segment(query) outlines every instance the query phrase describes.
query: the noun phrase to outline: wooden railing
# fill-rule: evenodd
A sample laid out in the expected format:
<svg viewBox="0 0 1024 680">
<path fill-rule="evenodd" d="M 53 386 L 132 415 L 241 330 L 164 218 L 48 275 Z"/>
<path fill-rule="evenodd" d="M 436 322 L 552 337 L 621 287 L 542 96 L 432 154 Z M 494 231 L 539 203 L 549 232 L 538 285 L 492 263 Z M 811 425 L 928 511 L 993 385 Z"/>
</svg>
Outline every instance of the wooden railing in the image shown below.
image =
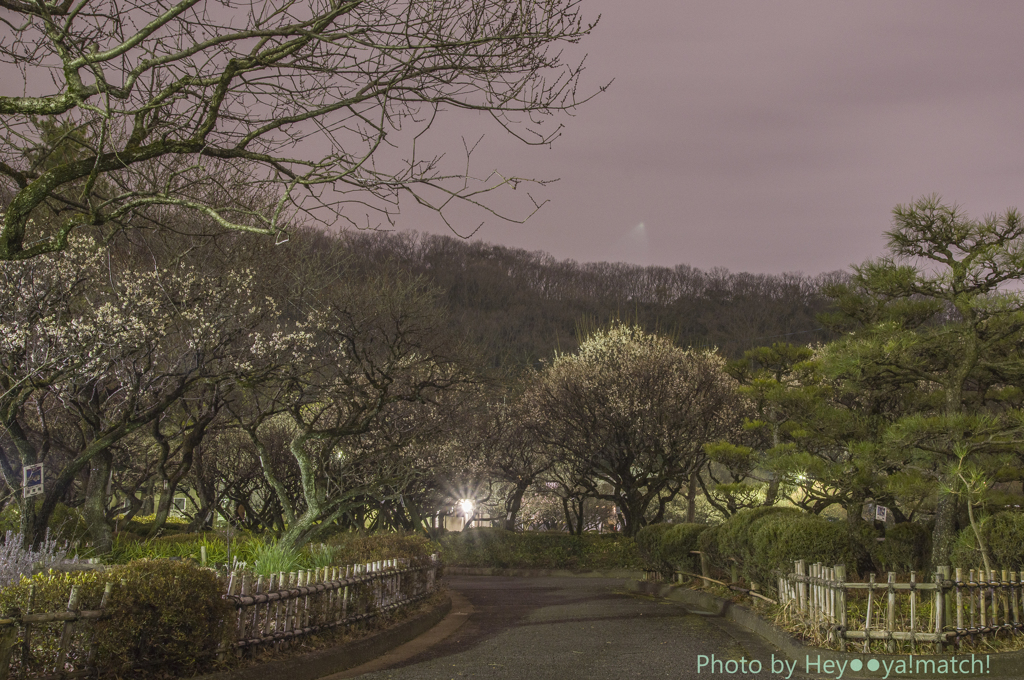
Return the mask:
<svg viewBox="0 0 1024 680">
<path fill-rule="evenodd" d="M 34 613 L 35 585 L 30 585 L 25 612 L 18 612 L 0 619 L 0 680 L 6 680 L 13 675 L 19 678 L 31 677 L 37 680 L 48 680 L 52 678 L 71 678 L 97 675 L 95 666 L 97 650 L 95 626 L 91 626 L 83 633 L 76 630 L 82 622 L 95 622 L 106 616 L 106 607 L 113 585 L 107 582 L 98 610 L 79 610 L 79 590 L 77 585 L 72 586 L 66 611 Z M 40 645 L 33 642 L 33 630 L 55 624 L 60 626 L 60 637 L 55 649 L 48 645 Z"/>
<path fill-rule="evenodd" d="M 388 560 L 343 568 L 333 567 L 260 577 L 238 570 L 228 574 L 226 598 L 235 606 L 235 616 L 226 624 L 219 655 L 223 660 L 232 648 L 239 653 L 244 649 L 267 644 L 284 645 L 297 637 L 337 627 L 356 624 L 421 599 L 436 591 L 439 562 L 435 554 L 426 565 L 410 566 L 408 560 Z M 114 584 L 107 582 L 98 610 L 79 609 L 79 586 L 72 586 L 66 610 L 59 612 L 35 612 L 36 586 L 30 584 L 27 603 L 23 611 L 14 611 L 0 618 L 0 679 L 54 680 L 98 675 L 103 659 L 97 659 L 98 648 L 94 623 L 108 616 L 107 605 Z"/>
<path fill-rule="evenodd" d="M 897 582 L 895 573 L 890 571 L 881 583 L 871 573 L 867 582 L 847 582 L 844 566 L 826 567 L 820 564 L 806 565 L 802 560 L 795 563 L 793 573 L 778 578 L 779 601 L 807 626 L 823 633 L 845 651 L 850 641 L 857 641 L 864 652 L 870 652 L 872 641 L 884 642 L 885 652 L 896 652 L 896 641 L 909 642 L 913 652 L 918 643 L 933 644 L 936 652 L 941 653 L 945 645 L 972 642 L 979 636 L 994 636 L 1000 632 L 1024 630 L 1020 615 L 1024 605 L 1024 574 L 1008 570 L 991 571 L 986 578 L 983 570 L 957 570 L 953 579 L 949 567 L 940 567 L 930 579 L 918 582 L 916 573 L 910 572 L 908 582 Z"/>
<path fill-rule="evenodd" d="M 237 612 L 232 624 L 226 627 L 221 653 L 222 658 L 231 647 L 239 651 L 261 645 L 271 644 L 280 645 L 297 637 L 364 621 L 428 596 L 437 589 L 438 555 L 432 555 L 429 563 L 410 567 L 407 560 L 388 560 L 343 568 L 335 567 L 273 575 L 266 578 L 239 571 L 233 572 L 229 577 L 226 599 L 234 604 Z"/>
</svg>

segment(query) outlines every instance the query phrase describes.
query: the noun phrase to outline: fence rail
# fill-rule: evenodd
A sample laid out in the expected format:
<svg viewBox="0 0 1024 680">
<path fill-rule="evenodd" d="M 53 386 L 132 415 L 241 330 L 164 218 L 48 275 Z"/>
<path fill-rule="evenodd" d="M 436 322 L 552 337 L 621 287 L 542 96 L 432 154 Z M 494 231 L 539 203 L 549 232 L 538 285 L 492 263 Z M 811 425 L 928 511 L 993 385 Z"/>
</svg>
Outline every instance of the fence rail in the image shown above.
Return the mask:
<svg viewBox="0 0 1024 680">
<path fill-rule="evenodd" d="M 731 581 L 715 580 L 708 557 L 699 551 L 691 552 L 700 558 L 701 574 L 676 571 L 673 576 L 700 579 L 703 587 L 718 584 L 782 606 L 784 615 L 845 651 L 852 645 L 871 653 L 873 644 L 882 646 L 874 650 L 894 653 L 899 642 L 910 644 L 911 651 L 916 651 L 918 644 L 931 645 L 939 654 L 949 645 L 961 646 L 1003 633 L 1024 633 L 1024 572 L 998 570 L 968 569 L 941 567 L 929 578 L 919 581 L 917 573 L 911 571 L 906 582 L 897 582 L 895 572 L 886 573 L 884 582 L 871 573 L 867 582 L 847 581 L 845 565 L 827 566 L 796 561 L 793 573 L 777 576 L 778 601 L 773 600 L 760 592 L 756 582 L 744 587 L 739 584 L 738 563 L 731 565 Z M 647 571 L 646 580 L 661 580 L 661 572 Z"/>
<path fill-rule="evenodd" d="M 228 626 L 221 647 L 222 659 L 231 647 L 238 651 L 264 644 L 280 644 L 300 636 L 364 621 L 428 596 L 436 590 L 437 555 L 432 555 L 429 564 L 410 567 L 407 560 L 388 560 L 343 568 L 335 567 L 276 574 L 269 577 L 255 577 L 245 572 L 231 572 L 226 597 L 237 608 L 233 624 Z"/>
<path fill-rule="evenodd" d="M 1024 630 L 1020 615 L 1024 607 L 1024 573 L 1004 570 L 991 570 L 986 578 L 984 570 L 965 570 L 957 568 L 952 576 L 950 567 L 940 567 L 928 581 L 918 581 L 916 573 L 910 572 L 908 582 L 897 582 L 895 572 L 889 572 L 884 582 L 876 581 L 876 574 L 870 574 L 867 583 L 847 582 L 844 566 L 827 567 L 821 564 L 806 565 L 802 560 L 794 563 L 794 572 L 778 578 L 780 603 L 790 609 L 796 618 L 808 626 L 822 632 L 845 651 L 850 641 L 857 641 L 864 652 L 870 652 L 872 641 L 883 641 L 887 652 L 895 652 L 896 641 L 909 642 L 913 651 L 918 643 L 932 644 L 938 654 L 949 644 L 960 646 L 966 641 L 974 642 L 977 637 L 994 636 L 1001 632 L 1016 632 Z"/>
<path fill-rule="evenodd" d="M 238 653 L 258 645 L 271 644 L 282 645 L 301 636 L 370 619 L 428 596 L 437 590 L 438 555 L 432 555 L 428 563 L 411 567 L 408 560 L 387 560 L 342 568 L 332 567 L 260 577 L 237 569 L 228 575 L 225 598 L 235 606 L 235 616 L 226 624 L 219 652 L 221 660 L 233 649 Z M 98 610 L 79 609 L 79 587 L 73 585 L 65 612 L 35 612 L 35 584 L 30 586 L 25 611 L 14 611 L 0 618 L 0 679 L 55 680 L 98 676 L 96 622 L 108 616 L 107 605 L 114 584 L 107 582 Z"/>
<path fill-rule="evenodd" d="M 98 610 L 79 610 L 79 590 L 77 585 L 72 586 L 66 612 L 34 612 L 35 596 L 35 584 L 29 587 L 28 602 L 24 612 L 18 612 L 0 619 L 0 680 L 7 680 L 13 672 L 19 679 L 28 677 L 38 680 L 92 676 L 98 674 L 95 665 L 97 649 L 95 628 L 82 631 L 79 622 L 95 622 L 107 616 L 106 606 L 113 588 L 113 583 L 107 583 Z M 33 628 L 62 622 L 59 640 L 55 650 L 33 644 Z"/>
</svg>

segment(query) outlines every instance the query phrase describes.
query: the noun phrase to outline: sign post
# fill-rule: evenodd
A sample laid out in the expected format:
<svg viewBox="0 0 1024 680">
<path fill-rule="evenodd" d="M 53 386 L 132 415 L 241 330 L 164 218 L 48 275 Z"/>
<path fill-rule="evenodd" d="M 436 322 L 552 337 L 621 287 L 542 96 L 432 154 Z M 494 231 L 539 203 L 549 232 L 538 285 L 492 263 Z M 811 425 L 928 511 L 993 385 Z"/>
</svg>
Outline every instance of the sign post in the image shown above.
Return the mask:
<svg viewBox="0 0 1024 680">
<path fill-rule="evenodd" d="M 23 492 L 25 498 L 43 493 L 44 489 L 43 484 L 44 475 L 42 462 L 34 465 L 28 465 L 23 467 Z"/>
</svg>

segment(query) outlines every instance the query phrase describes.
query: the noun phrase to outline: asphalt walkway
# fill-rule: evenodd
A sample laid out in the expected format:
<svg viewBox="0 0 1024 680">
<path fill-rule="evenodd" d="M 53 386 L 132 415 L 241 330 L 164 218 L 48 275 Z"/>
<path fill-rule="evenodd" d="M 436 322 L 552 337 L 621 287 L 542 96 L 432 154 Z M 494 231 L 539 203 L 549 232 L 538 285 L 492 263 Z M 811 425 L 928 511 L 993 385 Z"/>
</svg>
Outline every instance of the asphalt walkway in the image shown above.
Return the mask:
<svg viewBox="0 0 1024 680">
<path fill-rule="evenodd" d="M 405 649 L 353 671 L 333 676 L 332 680 L 355 676 L 365 680 L 445 680 L 461 678 L 484 678 L 496 680 L 613 680 L 636 678 L 710 679 L 741 676 L 786 680 L 787 672 L 771 673 L 772 654 L 782 656 L 757 637 L 741 631 L 722 620 L 688 613 L 681 605 L 625 592 L 620 579 L 468 577 L 451 577 L 450 585 L 455 594 L 453 612 L 430 639 L 415 641 Z M 750 673 L 749 662 L 757 659 L 762 667 L 759 673 Z M 791 680 L 802 676 L 793 671 Z"/>
</svg>

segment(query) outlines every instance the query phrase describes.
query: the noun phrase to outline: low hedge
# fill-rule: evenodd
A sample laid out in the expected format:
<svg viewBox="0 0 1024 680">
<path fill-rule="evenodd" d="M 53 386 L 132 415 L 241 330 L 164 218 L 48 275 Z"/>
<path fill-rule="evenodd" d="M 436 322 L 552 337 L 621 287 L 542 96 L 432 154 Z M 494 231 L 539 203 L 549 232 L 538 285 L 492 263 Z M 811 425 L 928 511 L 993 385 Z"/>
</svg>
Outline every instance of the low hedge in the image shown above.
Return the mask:
<svg viewBox="0 0 1024 680">
<path fill-rule="evenodd" d="M 222 597 L 223 586 L 216 572 L 181 561 L 159 560 L 142 560 L 102 571 L 38 574 L 0 591 L 0 611 L 6 613 L 27 608 L 29 589 L 34 586 L 34 612 L 61 611 L 67 607 L 71 589 L 77 585 L 79 590 L 79 608 L 97 609 L 106 583 L 114 584 L 107 606 L 109 616 L 96 623 L 96 665 L 102 674 L 120 674 L 140 668 L 176 675 L 190 675 L 210 666 L 222 637 L 224 623 L 234 610 Z M 29 671 L 40 671 L 45 664 L 53 664 L 64 624 L 56 622 L 32 627 L 33 654 L 29 661 Z M 79 626 L 79 635 L 89 627 Z M 82 659 L 81 653 L 68 659 Z M 15 654 L 17 666 L 22 661 Z"/>
<path fill-rule="evenodd" d="M 634 540 L 619 534 L 587 534 L 577 536 L 556 532 L 513 532 L 498 528 L 474 528 L 442 535 L 439 540 L 442 559 L 446 565 L 470 567 L 489 567 L 515 569 L 557 569 L 581 572 L 623 569 L 642 569 L 644 564 Z"/>
<path fill-rule="evenodd" d="M 905 573 L 912 571 L 921 571 L 926 568 L 930 557 L 932 544 L 931 533 L 924 525 L 907 522 L 888 527 L 882 541 L 872 541 L 870 552 L 872 559 L 883 572 L 891 571 Z"/>
<path fill-rule="evenodd" d="M 652 543 L 646 553 L 665 571 L 686 571 L 699 574 L 700 564 L 698 558 L 689 554 L 694 549 L 704 553 L 718 576 L 730 577 L 734 566 L 747 582 L 756 582 L 763 588 L 773 592 L 778 573 L 790 573 L 796 560 L 803 559 L 809 564 L 820 562 L 826 565 L 846 564 L 849 568 L 854 564 L 849 535 L 845 524 L 830 522 L 820 517 L 790 508 L 768 507 L 740 511 L 724 523 L 710 527 L 682 524 L 652 531 L 649 539 Z M 659 532 L 654 546 L 654 531 Z"/>
<path fill-rule="evenodd" d="M 689 554 L 699 548 L 698 541 L 703 533 L 710 528 L 706 525 L 689 523 L 656 524 L 645 527 L 639 531 L 636 537 L 637 549 L 644 561 L 646 568 L 667 574 L 677 571 L 697 572 L 700 568 L 699 556 Z"/>
<path fill-rule="evenodd" d="M 821 563 L 826 566 L 842 565 L 853 566 L 853 557 L 848 531 L 845 524 L 831 522 L 811 514 L 789 512 L 768 515 L 751 524 L 748 532 L 753 549 L 751 559 L 742 563 L 744 576 L 751 582 L 756 582 L 773 590 L 779 573 L 791 573 L 797 560 L 803 560 L 808 564 Z"/>
<path fill-rule="evenodd" d="M 1024 513 L 1013 511 L 1003 511 L 981 520 L 979 529 L 988 550 L 993 569 L 1020 571 L 1024 570 Z M 982 557 L 976 545 L 976 539 L 972 528 L 969 526 L 960 531 L 951 556 L 952 566 L 967 569 L 983 567 Z"/>
</svg>

